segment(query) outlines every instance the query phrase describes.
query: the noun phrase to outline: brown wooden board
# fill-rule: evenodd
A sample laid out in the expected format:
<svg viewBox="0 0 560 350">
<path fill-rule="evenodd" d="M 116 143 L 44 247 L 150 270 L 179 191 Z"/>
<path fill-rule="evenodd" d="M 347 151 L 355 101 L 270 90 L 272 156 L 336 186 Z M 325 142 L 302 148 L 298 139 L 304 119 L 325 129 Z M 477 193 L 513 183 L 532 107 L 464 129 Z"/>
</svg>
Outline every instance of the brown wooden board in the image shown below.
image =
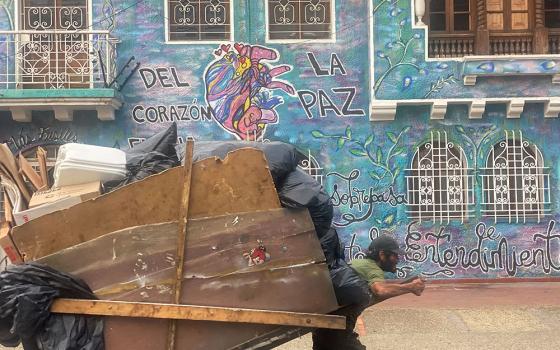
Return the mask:
<svg viewBox="0 0 560 350">
<path fill-rule="evenodd" d="M 55 300 L 50 309 L 54 313 L 129 317 L 174 320 L 188 320 L 205 321 L 278 325 L 285 325 L 312 328 L 345 329 L 346 325 L 345 318 L 341 316 L 291 312 L 252 309 L 220 307 L 199 306 L 176 304 L 92 300 L 70 299 L 60 298 Z"/>
<path fill-rule="evenodd" d="M 232 307 L 300 312 L 326 313 L 336 309 L 337 305 L 324 257 L 307 211 L 277 209 L 264 211 L 188 220 L 181 304 Z M 39 262 L 83 278 L 101 299 L 112 300 L 171 303 L 176 258 L 177 222 L 159 224 L 141 226 L 114 232 L 43 258 Z M 278 326 L 234 324 L 205 321 L 179 321 L 177 329 L 177 349 L 219 349 L 231 347 L 271 332 Z M 164 349 L 167 336 L 167 322 L 153 320 L 131 320 L 111 317 L 107 319 L 106 336 L 108 349 L 134 348 L 139 349 Z M 245 254 L 259 247 L 259 239 L 270 257 L 264 263 L 250 266 Z M 123 334 L 134 334 L 132 338 Z"/>
<path fill-rule="evenodd" d="M 43 216 L 13 229 L 13 240 L 26 261 L 32 261 L 66 248 L 97 238 L 107 233 L 130 227 L 171 221 L 175 221 L 179 216 L 183 179 L 181 166 L 128 185 L 109 193 L 67 209 Z M 280 203 L 263 153 L 255 149 L 243 149 L 231 152 L 224 161 L 214 158 L 206 159 L 193 164 L 192 181 L 189 210 L 189 218 L 193 218 L 231 213 L 280 208 Z"/>
</svg>

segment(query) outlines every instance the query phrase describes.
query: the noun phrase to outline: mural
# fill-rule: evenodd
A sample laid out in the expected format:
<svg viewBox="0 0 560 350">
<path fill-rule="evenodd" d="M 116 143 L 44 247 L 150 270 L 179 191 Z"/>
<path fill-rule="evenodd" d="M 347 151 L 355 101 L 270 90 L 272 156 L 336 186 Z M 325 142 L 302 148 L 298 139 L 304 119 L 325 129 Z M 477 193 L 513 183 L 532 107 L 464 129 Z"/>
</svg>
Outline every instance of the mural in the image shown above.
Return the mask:
<svg viewBox="0 0 560 350">
<path fill-rule="evenodd" d="M 207 67 L 204 77 L 206 92 L 206 100 L 213 110 L 215 120 L 226 130 L 242 140 L 256 141 L 263 138 L 268 124 L 277 124 L 279 118 L 276 108 L 284 102 L 282 98 L 271 94 L 270 90 L 280 89 L 291 95 L 295 93 L 294 88 L 286 82 L 274 78 L 291 70 L 291 66 L 285 65 L 271 67 L 263 60 L 274 61 L 278 59 L 277 51 L 265 47 L 234 43 L 233 48 L 229 45 L 223 44 L 214 53 L 218 58 Z"/>
<path fill-rule="evenodd" d="M 121 91 L 123 104 L 114 121 L 101 123 L 92 113 L 79 111 L 72 122 L 58 122 L 48 113 L 34 111 L 32 123 L 15 123 L 7 112 L 0 112 L 0 140 L 7 141 L 14 152 L 45 142 L 77 141 L 121 148 L 132 146 L 177 121 L 179 129 L 179 144 L 189 136 L 199 140 L 231 140 L 282 141 L 294 144 L 309 159 L 302 163 L 307 171 L 321 182 L 335 205 L 334 225 L 340 235 L 348 259 L 359 259 L 371 240 L 381 234 L 393 235 L 407 252 L 399 264 L 398 277 L 420 274 L 433 278 L 560 277 L 559 187 L 560 141 L 554 132 L 560 128 L 560 118 L 545 118 L 542 104 L 527 104 L 520 119 L 508 119 L 505 104 L 488 105 L 482 119 L 470 119 L 467 105 L 449 105 L 444 120 L 432 120 L 429 106 L 399 106 L 394 122 L 369 122 L 371 99 L 430 99 L 560 95 L 559 86 L 551 84 L 550 76 L 508 76 L 508 68 L 541 74 L 558 70 L 558 59 L 522 59 L 509 62 L 494 60 L 465 64 L 457 60 L 425 60 L 425 31 L 413 26 L 410 0 L 335 1 L 336 42 L 319 44 L 309 40 L 267 43 L 265 1 L 235 1 L 233 22 L 234 42 L 196 44 L 168 44 L 164 38 L 164 12 L 160 1 L 94 0 L 94 16 L 107 17 L 103 25 L 119 40 L 117 66 L 122 68 L 133 55 L 141 65 Z M 499 76 L 480 78 L 474 86 L 463 86 L 463 75 L 491 69 Z M 260 247 L 248 253 L 248 263 L 267 259 L 265 249 Z"/>
<path fill-rule="evenodd" d="M 513 97 L 528 97 L 557 96 L 560 92 L 560 85 L 552 83 L 551 77 L 555 74 L 558 68 L 558 59 L 552 59 L 548 57 L 511 59 L 497 56 L 489 59 L 468 59 L 464 61 L 455 59 L 426 59 L 426 30 L 413 26 L 415 19 L 411 17 L 414 0 L 372 0 L 374 22 L 372 55 L 374 59 L 374 81 L 372 87 L 375 98 L 383 100 L 464 98 Z M 465 86 L 462 79 L 466 76 L 495 77 L 491 79 L 479 79 L 475 86 Z"/>
</svg>

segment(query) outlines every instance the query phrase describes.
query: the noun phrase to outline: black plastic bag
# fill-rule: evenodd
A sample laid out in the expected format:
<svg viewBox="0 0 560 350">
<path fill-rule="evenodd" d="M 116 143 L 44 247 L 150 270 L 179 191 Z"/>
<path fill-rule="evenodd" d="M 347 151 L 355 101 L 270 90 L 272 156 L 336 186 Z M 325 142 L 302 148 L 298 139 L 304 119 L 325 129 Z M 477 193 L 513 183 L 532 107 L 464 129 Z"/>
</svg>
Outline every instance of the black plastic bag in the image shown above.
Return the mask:
<svg viewBox="0 0 560 350">
<path fill-rule="evenodd" d="M 297 151 L 294 146 L 281 142 L 268 142 L 264 143 L 260 142 L 240 141 L 221 142 L 219 141 L 198 141 L 194 143 L 193 158 L 192 162 L 212 157 L 217 157 L 221 159 L 225 158 L 229 152 L 243 148 L 253 148 L 262 150 L 265 156 L 274 182 L 277 188 L 289 173 L 296 169 L 297 165 Z M 181 145 L 181 160 L 183 160 L 185 147 Z"/>
<path fill-rule="evenodd" d="M 97 299 L 89 287 L 82 281 L 71 276 L 46 266 L 34 263 L 11 266 L 0 274 L 0 345 L 14 347 L 22 341 L 25 350 L 104 350 L 103 321 L 100 317 L 50 314 L 50 306 L 55 298 Z"/>
<path fill-rule="evenodd" d="M 297 208 L 308 208 L 310 214 L 314 224 L 317 235 L 320 239 L 327 233 L 331 226 L 333 215 L 333 207 L 331 199 L 320 184 L 311 176 L 304 171 L 298 168 L 288 174 L 279 188 L 277 188 L 279 197 L 281 202 L 284 207 Z"/>
<path fill-rule="evenodd" d="M 334 228 L 330 228 L 320 239 L 320 243 L 325 256 L 327 265 L 328 265 L 329 269 L 336 267 L 336 264 L 339 259 L 344 259 L 344 247 L 341 245 L 339 237 L 336 230 Z"/>
<path fill-rule="evenodd" d="M 373 300 L 373 296 L 367 281 L 365 280 L 342 258 L 337 260 L 332 268 L 329 270 L 336 297 L 339 305 L 344 306 L 353 304 L 364 305 L 369 305 Z"/>
<path fill-rule="evenodd" d="M 111 181 L 103 183 L 104 192 L 107 192 L 130 183 L 143 179 L 151 175 L 157 174 L 165 170 L 179 165 L 180 164 L 176 151 L 175 146 L 177 139 L 177 126 L 174 122 L 169 128 L 158 133 L 132 148 L 125 151 L 126 155 L 126 163 L 127 174 L 124 180 Z"/>
</svg>

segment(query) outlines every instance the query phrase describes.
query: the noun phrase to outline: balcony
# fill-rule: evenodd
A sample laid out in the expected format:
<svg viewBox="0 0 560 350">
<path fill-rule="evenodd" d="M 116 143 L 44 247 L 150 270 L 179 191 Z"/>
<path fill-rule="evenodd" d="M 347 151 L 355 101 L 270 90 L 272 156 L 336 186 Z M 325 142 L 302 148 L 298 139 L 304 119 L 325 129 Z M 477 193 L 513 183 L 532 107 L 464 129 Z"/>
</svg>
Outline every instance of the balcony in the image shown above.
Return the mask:
<svg viewBox="0 0 560 350">
<path fill-rule="evenodd" d="M 121 104 L 113 80 L 115 76 L 115 40 L 111 38 L 108 31 L 73 31 L 45 30 L 43 31 L 0 31 L 0 109 L 11 111 L 13 119 L 20 121 L 31 121 L 31 112 L 35 110 L 53 110 L 58 121 L 71 121 L 75 110 L 97 110 L 99 120 L 114 120 L 114 112 Z"/>
<path fill-rule="evenodd" d="M 510 55 L 531 55 L 536 54 L 534 42 L 535 38 L 533 33 L 528 32 L 526 33 L 494 33 L 489 35 L 489 46 L 486 53 L 481 52 L 477 53 L 477 48 L 474 34 L 446 34 L 430 33 L 428 43 L 429 57 L 438 58 L 458 58 L 466 56 L 481 55 L 486 55 L 488 54 L 497 56 Z M 560 31 L 551 31 L 548 34 L 548 54 L 560 54 Z"/>
<path fill-rule="evenodd" d="M 550 54 L 560 54 L 560 30 L 556 30 L 554 31 L 550 31 L 549 34 L 549 50 Z"/>
</svg>

